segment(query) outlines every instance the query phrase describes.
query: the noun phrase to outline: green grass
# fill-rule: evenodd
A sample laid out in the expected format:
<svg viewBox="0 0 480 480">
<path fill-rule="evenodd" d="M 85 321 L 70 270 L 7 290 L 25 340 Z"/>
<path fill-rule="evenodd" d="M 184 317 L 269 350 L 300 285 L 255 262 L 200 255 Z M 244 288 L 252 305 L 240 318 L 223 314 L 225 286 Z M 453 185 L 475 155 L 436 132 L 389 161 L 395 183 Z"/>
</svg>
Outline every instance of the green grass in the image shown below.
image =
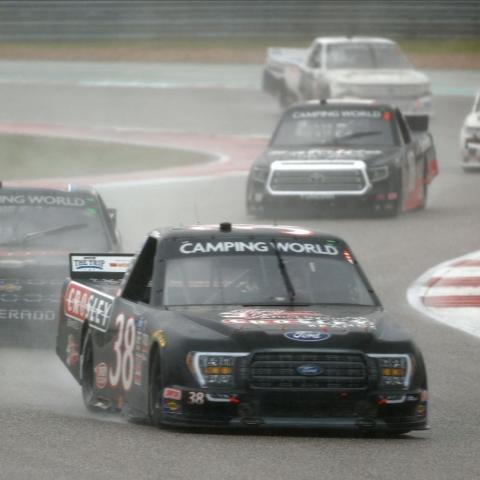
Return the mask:
<svg viewBox="0 0 480 480">
<path fill-rule="evenodd" d="M 312 42 L 312 37 L 298 38 L 294 39 L 278 37 L 264 38 L 256 38 L 240 39 L 235 38 L 225 39 L 209 39 L 187 38 L 156 40 L 109 40 L 52 42 L 48 41 L 22 42 L 0 42 L 0 52 L 14 49 L 31 50 L 32 54 L 37 50 L 51 50 L 52 54 L 64 53 L 73 57 L 76 52 L 90 52 L 94 60 L 96 54 L 111 54 L 112 58 L 119 54 L 125 55 L 130 50 L 134 53 L 139 51 L 152 52 L 167 50 L 194 52 L 199 52 L 203 50 L 222 49 L 235 51 L 244 50 L 264 50 L 268 47 L 274 45 L 297 47 L 306 47 Z M 469 38 L 447 39 L 443 38 L 421 39 L 416 40 L 396 38 L 406 53 L 451 53 L 480 54 L 480 38 Z"/>
<path fill-rule="evenodd" d="M 469 54 L 480 55 L 480 39 L 453 39 L 451 40 L 441 39 L 435 40 L 400 40 L 399 42 L 403 50 L 407 53 L 424 53 L 447 54 Z"/>
<path fill-rule="evenodd" d="M 54 139 L 21 135 L 0 135 L 0 150 L 1 180 L 29 179 L 55 177 L 75 177 L 81 175 L 125 173 L 143 170 L 149 170 L 192 165 L 211 158 L 205 155 L 165 148 L 127 145 L 94 141 L 81 141 L 65 139 Z"/>
</svg>

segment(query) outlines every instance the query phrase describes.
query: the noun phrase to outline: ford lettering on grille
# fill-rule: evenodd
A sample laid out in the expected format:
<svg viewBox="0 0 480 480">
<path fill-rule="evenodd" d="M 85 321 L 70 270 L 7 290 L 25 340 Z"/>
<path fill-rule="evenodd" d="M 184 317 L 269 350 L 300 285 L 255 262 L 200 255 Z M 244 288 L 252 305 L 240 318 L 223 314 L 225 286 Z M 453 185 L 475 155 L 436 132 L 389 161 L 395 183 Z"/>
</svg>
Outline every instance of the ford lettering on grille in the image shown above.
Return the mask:
<svg viewBox="0 0 480 480">
<path fill-rule="evenodd" d="M 298 374 L 304 376 L 317 376 L 321 374 L 324 370 L 321 366 L 312 364 L 305 364 L 307 365 L 302 365 L 298 366 L 296 370 L 297 370 Z"/>
<path fill-rule="evenodd" d="M 304 331 L 296 331 L 292 332 L 288 332 L 284 333 L 285 337 L 291 340 L 299 341 L 312 342 L 322 341 L 330 338 L 330 334 L 322 332 Z"/>
</svg>

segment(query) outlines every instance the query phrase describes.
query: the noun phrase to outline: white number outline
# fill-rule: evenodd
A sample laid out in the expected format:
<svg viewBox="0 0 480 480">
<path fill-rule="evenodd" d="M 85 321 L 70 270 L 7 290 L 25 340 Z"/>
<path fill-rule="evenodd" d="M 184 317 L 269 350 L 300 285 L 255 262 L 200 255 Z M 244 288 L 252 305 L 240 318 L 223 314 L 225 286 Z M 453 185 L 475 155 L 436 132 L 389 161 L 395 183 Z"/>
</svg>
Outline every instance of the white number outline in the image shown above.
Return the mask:
<svg viewBox="0 0 480 480">
<path fill-rule="evenodd" d="M 117 316 L 115 323 L 115 328 L 119 330 L 113 346 L 113 350 L 115 354 L 115 361 L 109 370 L 109 382 L 112 388 L 116 388 L 121 380 L 122 388 L 126 391 L 130 390 L 133 381 L 134 371 L 134 351 L 136 335 L 135 324 L 134 318 L 130 317 L 125 321 L 125 315 L 122 313 Z"/>
<path fill-rule="evenodd" d="M 192 391 L 188 393 L 188 404 L 195 405 L 203 405 L 205 402 L 205 396 L 204 392 L 196 392 Z"/>
</svg>

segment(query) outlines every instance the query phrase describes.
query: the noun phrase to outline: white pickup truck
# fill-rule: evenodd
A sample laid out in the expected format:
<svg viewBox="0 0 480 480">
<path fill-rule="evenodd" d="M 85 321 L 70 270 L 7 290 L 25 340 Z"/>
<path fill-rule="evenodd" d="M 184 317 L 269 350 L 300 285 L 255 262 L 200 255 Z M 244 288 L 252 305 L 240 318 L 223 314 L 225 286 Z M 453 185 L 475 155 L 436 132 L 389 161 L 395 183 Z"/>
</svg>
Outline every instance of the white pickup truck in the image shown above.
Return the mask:
<svg viewBox="0 0 480 480">
<path fill-rule="evenodd" d="M 263 90 L 279 98 L 280 103 L 284 108 L 298 101 L 332 98 L 355 98 L 376 100 L 380 103 L 387 103 L 400 108 L 406 114 L 430 115 L 432 111 L 432 98 L 429 78 L 425 74 L 415 70 L 395 42 L 386 38 L 363 37 L 317 37 L 308 49 L 277 48 L 273 47 L 267 50 L 266 64 L 264 68 L 262 86 Z"/>
</svg>

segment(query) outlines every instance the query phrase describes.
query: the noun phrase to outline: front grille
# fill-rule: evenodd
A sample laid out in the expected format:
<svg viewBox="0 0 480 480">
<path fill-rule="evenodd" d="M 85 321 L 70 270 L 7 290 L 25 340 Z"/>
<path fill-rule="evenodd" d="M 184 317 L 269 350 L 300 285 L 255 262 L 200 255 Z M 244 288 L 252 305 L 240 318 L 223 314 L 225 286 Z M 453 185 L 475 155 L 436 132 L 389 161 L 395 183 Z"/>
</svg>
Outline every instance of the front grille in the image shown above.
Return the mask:
<svg viewBox="0 0 480 480">
<path fill-rule="evenodd" d="M 286 192 L 291 191 L 304 192 L 327 193 L 333 191 L 337 192 L 362 191 L 366 185 L 365 178 L 360 170 L 331 170 L 327 171 L 315 170 L 307 171 L 309 170 L 291 170 L 287 171 L 274 171 L 270 181 L 270 189 L 276 192 Z"/>
<path fill-rule="evenodd" d="M 251 388 L 270 390 L 316 390 L 337 391 L 366 390 L 368 381 L 367 368 L 364 356 L 358 353 L 330 352 L 266 352 L 254 354 L 249 367 L 249 384 Z M 300 373 L 304 369 L 319 370 L 315 375 L 307 375 Z"/>
<path fill-rule="evenodd" d="M 299 195 L 303 196 L 362 195 L 367 192 L 371 185 L 368 179 L 365 162 L 358 160 L 344 160 L 336 159 L 329 160 L 276 161 L 272 163 L 266 187 L 269 194 L 278 196 Z"/>
</svg>

